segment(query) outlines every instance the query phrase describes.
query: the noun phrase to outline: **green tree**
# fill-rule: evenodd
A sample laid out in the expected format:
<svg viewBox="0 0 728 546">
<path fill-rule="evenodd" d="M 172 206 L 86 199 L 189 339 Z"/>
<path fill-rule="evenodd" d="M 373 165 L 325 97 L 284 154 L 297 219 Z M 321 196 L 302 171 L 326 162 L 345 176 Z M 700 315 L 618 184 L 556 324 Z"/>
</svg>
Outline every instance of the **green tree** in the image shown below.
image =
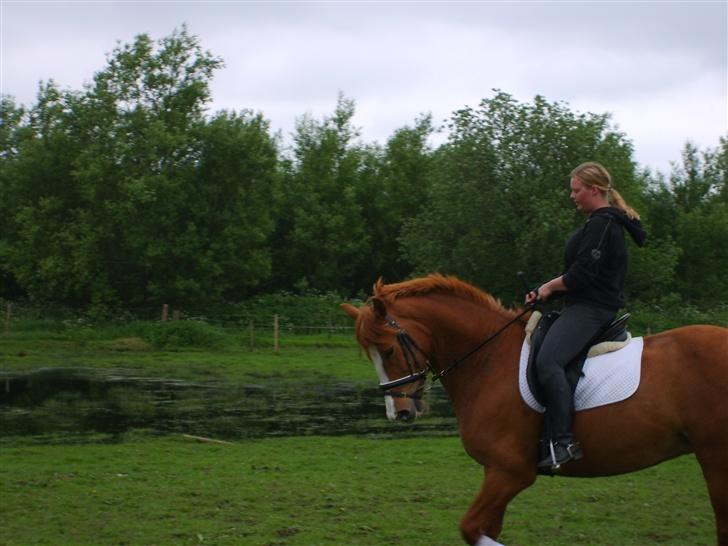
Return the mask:
<svg viewBox="0 0 728 546">
<path fill-rule="evenodd" d="M 27 113 L 23 107 L 18 107 L 10 96 L 0 96 L 0 297 L 15 297 L 22 293 L 8 264 L 8 260 L 10 244 L 15 235 L 13 218 L 17 209 L 17 199 L 18 189 L 16 185 L 20 148 L 27 123 Z"/>
<path fill-rule="evenodd" d="M 278 153 L 277 144 L 271 136 L 268 122 L 259 114 L 247 111 L 240 113 L 220 112 L 209 122 L 200 127 L 200 159 L 190 191 L 195 197 L 188 222 L 195 227 L 199 243 L 196 253 L 199 257 L 198 266 L 205 268 L 205 273 L 199 275 L 201 285 L 215 297 L 221 296 L 235 301 L 247 297 L 267 281 L 272 269 L 271 242 L 274 225 L 275 202 L 279 190 Z"/>
<path fill-rule="evenodd" d="M 641 184 L 635 173 L 631 143 L 611 127 L 608 115 L 576 114 L 563 104 L 548 102 L 538 95 L 531 104 L 522 104 L 506 93 L 496 92 L 493 98 L 483 100 L 478 108 L 465 108 L 452 115 L 450 139 L 433 157 L 433 179 L 426 207 L 406 228 L 401 241 L 403 250 L 420 273 L 434 270 L 457 274 L 474 282 L 508 301 L 522 301 L 523 288 L 514 274 L 522 269 L 533 284 L 559 273 L 563 266 L 563 244 L 570 231 L 583 222 L 569 201 L 569 172 L 579 163 L 589 160 L 600 161 L 609 168 L 620 191 L 630 203 L 639 209 Z"/>
<path fill-rule="evenodd" d="M 711 200 L 717 190 L 718 180 L 713 176 L 709 165 L 711 157 L 709 152 L 702 153 L 694 144 L 687 142 L 683 148 L 682 155 L 682 164 L 673 164 L 670 181 L 677 205 L 683 212 L 690 212 Z"/>
<path fill-rule="evenodd" d="M 406 126 L 396 130 L 383 149 L 369 147 L 358 189 L 358 200 L 362 208 L 367 230 L 372 242 L 367 261 L 363 264 L 357 286 L 365 290 L 369 289 L 374 281 L 380 276 L 389 281 L 398 281 L 409 275 L 413 267 L 399 247 L 399 238 L 406 223 L 418 215 L 426 203 L 430 181 L 430 172 L 433 153 L 427 141 L 433 131 L 431 115 L 423 115 L 416 119 L 412 127 Z"/>
<path fill-rule="evenodd" d="M 674 166 L 670 179 L 671 188 L 675 203 L 674 239 L 681 252 L 676 268 L 676 289 L 683 299 L 698 303 L 711 304 L 722 299 L 728 288 L 728 281 L 724 273 L 728 268 L 728 248 L 725 243 L 728 232 L 728 202 L 725 198 L 725 183 L 728 163 L 725 138 L 721 138 L 719 148 L 701 151 L 689 142 L 684 146 L 682 157 L 682 164 Z"/>
<path fill-rule="evenodd" d="M 298 120 L 294 134 L 293 156 L 284 165 L 285 174 L 281 191 L 281 199 L 274 245 L 274 270 L 273 285 L 277 288 L 330 290 L 351 289 L 362 264 L 367 258 L 370 246 L 370 238 L 366 231 L 361 205 L 357 202 L 357 189 L 363 166 L 364 151 L 356 141 L 359 135 L 358 131 L 352 124 L 355 107 L 354 102 L 340 95 L 334 114 L 319 122 L 306 115 Z"/>
<path fill-rule="evenodd" d="M 728 269 L 728 209 L 726 203 L 715 203 L 710 206 L 699 208 L 686 213 L 679 219 L 677 243 L 682 252 L 676 269 L 677 275 L 677 290 L 682 297 L 697 303 L 712 305 L 725 300 L 725 295 L 728 291 L 728 277 L 725 273 Z"/>
<path fill-rule="evenodd" d="M 88 281 L 87 272 L 78 260 L 88 234 L 88 227 L 78 201 L 78 192 L 73 180 L 74 160 L 78 153 L 79 143 L 74 131 L 72 110 L 78 103 L 78 97 L 71 92 L 63 92 L 51 81 L 40 86 L 37 103 L 29 110 L 14 146 L 11 170 L 5 185 L 9 189 L 8 212 L 4 229 L 5 244 L 3 250 L 6 265 L 20 285 L 32 296 L 43 299 L 56 296 L 60 299 L 71 299 L 78 296 L 78 285 Z"/>
<path fill-rule="evenodd" d="M 154 302 L 188 304 L 209 301 L 226 294 L 240 295 L 264 281 L 270 268 L 265 242 L 271 231 L 270 199 L 276 179 L 276 146 L 261 115 L 222 113 L 208 122 L 204 116 L 212 73 L 223 63 L 203 49 L 185 27 L 155 44 L 147 35 L 137 36 L 133 43 L 116 47 L 106 66 L 82 93 L 62 93 L 51 83 L 40 88 L 38 104 L 30 110 L 29 135 L 21 142 L 15 184 L 19 204 L 13 220 L 18 235 L 7 250 L 12 272 L 33 297 L 77 304 L 90 304 L 102 312 L 108 305 L 134 306 Z"/>
</svg>

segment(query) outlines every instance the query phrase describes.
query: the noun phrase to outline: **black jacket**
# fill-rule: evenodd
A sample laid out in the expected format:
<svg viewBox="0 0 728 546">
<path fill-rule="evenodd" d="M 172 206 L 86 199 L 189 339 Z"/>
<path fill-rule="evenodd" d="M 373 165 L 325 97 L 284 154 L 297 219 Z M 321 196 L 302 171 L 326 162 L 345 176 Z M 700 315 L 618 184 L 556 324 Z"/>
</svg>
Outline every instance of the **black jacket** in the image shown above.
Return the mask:
<svg viewBox="0 0 728 546">
<path fill-rule="evenodd" d="M 629 219 L 622 210 L 612 207 L 595 210 L 589 217 L 583 227 L 576 231 L 567 242 L 565 254 L 565 272 L 563 278 L 567 291 L 564 295 L 567 305 L 579 302 L 588 303 L 615 310 L 623 307 L 626 301 L 624 293 L 624 282 L 627 270 L 628 257 L 624 234 L 625 229 L 639 247 L 643 245 L 647 235 L 638 220 Z"/>
</svg>

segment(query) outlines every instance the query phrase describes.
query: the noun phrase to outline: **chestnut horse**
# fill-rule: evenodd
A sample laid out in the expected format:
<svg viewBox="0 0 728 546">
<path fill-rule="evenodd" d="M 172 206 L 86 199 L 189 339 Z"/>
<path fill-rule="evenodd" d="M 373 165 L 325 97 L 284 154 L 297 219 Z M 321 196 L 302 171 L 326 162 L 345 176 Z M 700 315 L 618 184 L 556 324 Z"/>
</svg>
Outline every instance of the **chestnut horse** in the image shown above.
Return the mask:
<svg viewBox="0 0 728 546">
<path fill-rule="evenodd" d="M 521 491 L 535 482 L 537 447 L 542 415 L 523 403 L 518 387 L 519 357 L 525 334 L 524 325 L 530 311 L 508 310 L 489 294 L 453 277 L 434 275 L 387 286 L 378 281 L 368 305 L 358 308 L 343 303 L 344 310 L 356 321 L 356 337 L 375 365 L 383 388 L 389 393 L 390 419 L 412 419 L 418 414 L 417 399 L 428 374 L 441 381 L 454 406 L 462 442 L 468 454 L 486 468 L 482 488 L 459 525 L 463 538 L 469 545 L 497 545 L 507 504 Z M 715 514 L 718 546 L 728 546 L 728 342 L 728 329 L 696 324 L 645 337 L 641 368 L 641 382 L 636 392 L 627 400 L 576 413 L 573 431 L 583 447 L 583 459 L 565 464 L 560 475 L 591 477 L 628 473 L 694 451 L 704 475 Z"/>
</svg>

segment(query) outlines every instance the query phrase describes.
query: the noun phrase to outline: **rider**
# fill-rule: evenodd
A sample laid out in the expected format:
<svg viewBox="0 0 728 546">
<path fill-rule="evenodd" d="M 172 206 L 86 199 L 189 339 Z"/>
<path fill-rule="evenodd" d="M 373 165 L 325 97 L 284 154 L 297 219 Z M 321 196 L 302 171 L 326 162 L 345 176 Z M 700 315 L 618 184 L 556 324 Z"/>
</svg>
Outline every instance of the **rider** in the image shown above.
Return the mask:
<svg viewBox="0 0 728 546">
<path fill-rule="evenodd" d="M 641 227 L 639 216 L 613 187 L 609 172 L 598 162 L 586 162 L 571 171 L 570 196 L 580 211 L 588 216 L 585 224 L 572 235 L 565 245 L 565 273 L 540 286 L 526 296 L 526 304 L 547 300 L 556 293 L 564 293 L 564 310 L 548 331 L 536 360 L 537 374 L 547 409 L 547 417 L 553 443 L 553 453 L 538 463 L 539 468 L 550 468 L 556 471 L 562 464 L 581 456 L 581 447 L 572 434 L 573 394 L 563 368 L 578 355 L 600 330 L 615 318 L 617 310 L 626 303 L 623 290 L 628 258 L 623 229 L 627 231 L 638 246 L 643 246 L 647 234 Z"/>
</svg>

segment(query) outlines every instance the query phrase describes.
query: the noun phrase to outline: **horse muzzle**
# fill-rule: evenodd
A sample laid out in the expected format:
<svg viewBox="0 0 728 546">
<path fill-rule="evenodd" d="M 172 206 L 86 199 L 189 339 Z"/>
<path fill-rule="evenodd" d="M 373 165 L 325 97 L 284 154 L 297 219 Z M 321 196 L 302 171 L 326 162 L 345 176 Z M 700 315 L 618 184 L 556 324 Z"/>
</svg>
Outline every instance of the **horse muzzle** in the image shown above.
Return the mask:
<svg viewBox="0 0 728 546">
<path fill-rule="evenodd" d="M 404 392 L 393 392 L 389 391 L 385 393 L 385 403 L 387 407 L 387 417 L 392 421 L 408 423 L 413 421 L 424 413 L 426 405 L 422 398 L 422 388 L 410 393 Z"/>
</svg>

